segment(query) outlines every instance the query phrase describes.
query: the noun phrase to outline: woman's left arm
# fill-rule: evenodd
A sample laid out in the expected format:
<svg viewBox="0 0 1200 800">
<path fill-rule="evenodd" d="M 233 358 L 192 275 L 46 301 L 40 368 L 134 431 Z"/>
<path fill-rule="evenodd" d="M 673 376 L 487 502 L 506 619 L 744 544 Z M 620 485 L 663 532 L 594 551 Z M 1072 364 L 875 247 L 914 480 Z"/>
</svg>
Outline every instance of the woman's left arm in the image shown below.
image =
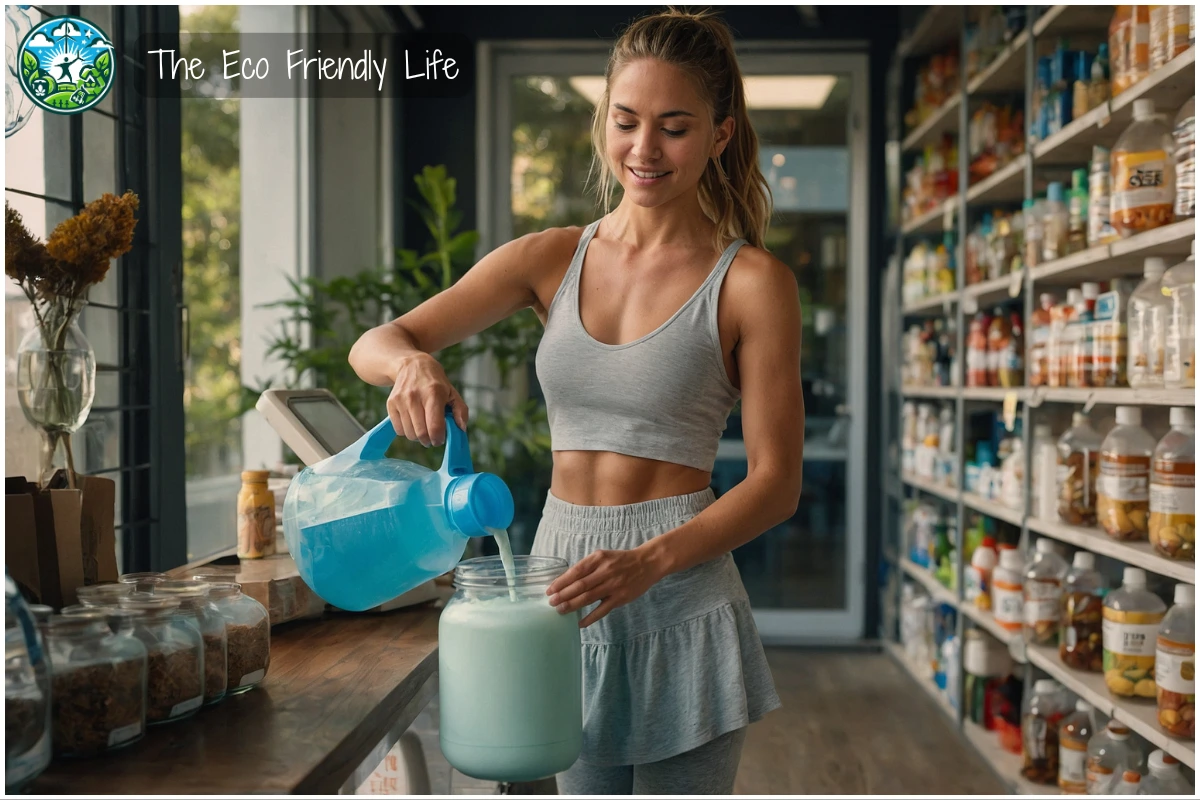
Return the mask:
<svg viewBox="0 0 1200 800">
<path fill-rule="evenodd" d="M 565 614 L 601 602 L 580 624 L 583 628 L 645 593 L 658 580 L 730 552 L 795 514 L 801 491 L 804 426 L 804 410 L 800 368 L 801 314 L 796 278 L 786 266 L 761 249 L 745 253 L 726 278 L 725 297 L 736 312 L 739 336 L 735 351 L 741 386 L 743 436 L 747 453 L 748 476 L 705 510 L 682 525 L 630 551 L 598 551 L 579 561 L 549 587 L 550 602 Z"/>
</svg>

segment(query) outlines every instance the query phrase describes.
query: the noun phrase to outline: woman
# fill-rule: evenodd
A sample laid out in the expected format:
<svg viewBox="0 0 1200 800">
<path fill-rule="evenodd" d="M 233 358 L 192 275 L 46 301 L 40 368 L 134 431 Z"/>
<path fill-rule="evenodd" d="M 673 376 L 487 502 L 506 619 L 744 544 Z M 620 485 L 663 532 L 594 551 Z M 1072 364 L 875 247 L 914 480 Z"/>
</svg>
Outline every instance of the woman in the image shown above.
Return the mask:
<svg viewBox="0 0 1200 800">
<path fill-rule="evenodd" d="M 758 149 L 728 28 L 713 16 L 670 11 L 633 22 L 614 47 L 592 130 L 604 199 L 614 177 L 625 190 L 617 208 L 585 228 L 548 229 L 505 244 L 485 257 L 455 285 L 398 319 L 364 334 L 349 357 L 357 373 L 369 383 L 393 386 L 387 408 L 398 433 L 430 447 L 444 442 L 443 408 L 450 403 L 460 429 L 467 425 L 467 408 L 432 354 L 530 306 L 546 325 L 535 366 L 547 400 L 553 455 L 552 483 L 532 552 L 564 558 L 573 566 L 549 588 L 549 601 L 564 614 L 584 610 L 584 751 L 558 784 L 565 794 L 731 793 L 747 725 L 780 705 L 731 551 L 793 515 L 800 495 L 804 415 L 799 366 L 801 319 L 797 285 L 791 271 L 762 248 L 771 196 L 758 166 Z M 720 434 L 740 394 L 748 477 L 716 501 L 709 486 Z"/>
</svg>

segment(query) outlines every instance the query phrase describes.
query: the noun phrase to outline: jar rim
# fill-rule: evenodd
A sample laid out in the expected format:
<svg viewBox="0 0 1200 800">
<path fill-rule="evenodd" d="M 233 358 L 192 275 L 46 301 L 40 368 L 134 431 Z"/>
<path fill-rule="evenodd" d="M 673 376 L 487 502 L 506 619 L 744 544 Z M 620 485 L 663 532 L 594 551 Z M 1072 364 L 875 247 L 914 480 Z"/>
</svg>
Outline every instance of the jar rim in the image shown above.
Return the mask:
<svg viewBox="0 0 1200 800">
<path fill-rule="evenodd" d="M 188 580 L 169 580 L 154 584 L 152 593 L 183 598 L 203 598 L 209 594 L 211 584 L 204 582 Z"/>
<path fill-rule="evenodd" d="M 231 581 L 215 581 L 196 578 L 197 581 L 204 581 L 208 587 L 210 597 L 218 598 L 222 598 L 234 596 L 242 594 L 242 584 Z"/>
<path fill-rule="evenodd" d="M 507 587 L 507 579 L 501 556 L 486 556 L 466 560 L 459 563 L 454 570 L 454 586 L 465 588 L 495 588 L 502 589 Z M 526 555 L 515 555 L 513 559 L 514 565 L 514 586 L 548 585 L 565 572 L 569 565 L 565 559 L 554 557 Z"/>
</svg>

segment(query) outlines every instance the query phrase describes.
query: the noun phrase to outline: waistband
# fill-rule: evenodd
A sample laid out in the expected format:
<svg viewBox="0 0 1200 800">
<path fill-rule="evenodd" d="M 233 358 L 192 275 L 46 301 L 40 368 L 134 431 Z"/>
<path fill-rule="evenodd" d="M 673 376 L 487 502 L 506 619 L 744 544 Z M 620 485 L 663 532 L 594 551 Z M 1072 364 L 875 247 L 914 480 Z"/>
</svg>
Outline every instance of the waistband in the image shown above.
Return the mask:
<svg viewBox="0 0 1200 800">
<path fill-rule="evenodd" d="M 552 526 L 581 527 L 589 531 L 627 530 L 632 528 L 647 527 L 685 521 L 697 515 L 715 501 L 714 491 L 710 488 L 697 492 L 623 505 L 580 505 L 569 503 L 548 492 L 541 521 Z"/>
</svg>

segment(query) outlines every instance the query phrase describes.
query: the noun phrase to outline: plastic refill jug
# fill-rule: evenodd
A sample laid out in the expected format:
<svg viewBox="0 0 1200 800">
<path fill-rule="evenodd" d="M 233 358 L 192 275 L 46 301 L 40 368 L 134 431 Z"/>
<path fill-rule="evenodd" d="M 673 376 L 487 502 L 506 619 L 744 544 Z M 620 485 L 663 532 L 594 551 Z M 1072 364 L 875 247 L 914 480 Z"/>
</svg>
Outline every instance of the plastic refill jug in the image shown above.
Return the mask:
<svg viewBox="0 0 1200 800">
<path fill-rule="evenodd" d="M 293 479 L 286 496 L 283 515 L 285 539 L 302 578 L 322 599 L 347 611 L 364 611 L 392 599 L 454 568 L 462 557 L 469 537 L 488 535 L 488 529 L 506 529 L 515 514 L 511 492 L 498 476 L 473 471 L 466 435 L 447 412 L 445 456 L 437 473 L 417 464 L 383 457 L 396 435 L 390 419 L 386 419 L 343 452 L 304 469 Z"/>
<path fill-rule="evenodd" d="M 440 744 L 447 761 L 464 774 L 482 780 L 509 782 L 538 780 L 565 770 L 574 763 L 582 749 L 582 648 L 578 613 L 560 614 L 548 601 L 544 590 L 568 568 L 563 559 L 519 555 L 514 557 L 512 586 L 508 585 L 499 556 L 464 560 L 455 570 L 455 594 L 439 617 Z"/>
</svg>

